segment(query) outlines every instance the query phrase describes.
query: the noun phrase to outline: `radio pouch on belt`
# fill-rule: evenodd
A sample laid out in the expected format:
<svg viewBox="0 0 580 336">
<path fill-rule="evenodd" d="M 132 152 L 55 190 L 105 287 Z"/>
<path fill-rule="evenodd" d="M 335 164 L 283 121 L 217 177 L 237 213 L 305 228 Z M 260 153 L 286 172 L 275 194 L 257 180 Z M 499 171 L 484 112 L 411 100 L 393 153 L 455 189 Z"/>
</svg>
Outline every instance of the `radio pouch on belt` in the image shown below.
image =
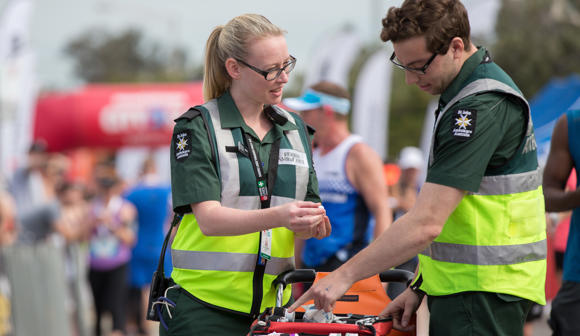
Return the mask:
<svg viewBox="0 0 580 336">
<path fill-rule="evenodd" d="M 166 290 L 170 285 L 170 279 L 165 277 L 164 270 L 164 262 L 166 250 L 173 230 L 182 219 L 182 215 L 175 213 L 173 220 L 164 240 L 157 268 L 153 275 L 150 288 L 147 310 L 147 320 L 156 321 L 160 321 L 159 314 L 160 316 L 160 310 L 159 305 L 155 306 L 155 303 L 160 301 L 164 296 Z"/>
</svg>

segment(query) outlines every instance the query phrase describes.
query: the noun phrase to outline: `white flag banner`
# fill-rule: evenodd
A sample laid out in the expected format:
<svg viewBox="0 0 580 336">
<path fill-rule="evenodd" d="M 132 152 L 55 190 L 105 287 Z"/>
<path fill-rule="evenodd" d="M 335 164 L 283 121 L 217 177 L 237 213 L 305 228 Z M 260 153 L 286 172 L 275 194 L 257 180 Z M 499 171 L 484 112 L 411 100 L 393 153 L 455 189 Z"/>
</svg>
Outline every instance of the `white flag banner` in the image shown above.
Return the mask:
<svg viewBox="0 0 580 336">
<path fill-rule="evenodd" d="M 428 157 L 430 152 L 430 148 L 432 140 L 434 123 L 435 123 L 435 112 L 437 108 L 438 98 L 436 99 L 432 99 L 429 103 L 426 109 L 421 138 L 420 143 L 420 148 L 425 156 L 425 162 L 428 162 Z"/>
<path fill-rule="evenodd" d="M 29 31 L 32 6 L 32 0 L 9 0 L 0 15 L 0 158 L 1 174 L 5 177 L 11 174 L 16 166 L 24 159 L 32 138 L 32 120 L 37 91 L 33 67 L 34 59 L 30 45 Z"/>
<path fill-rule="evenodd" d="M 361 42 L 357 34 L 353 31 L 349 29 L 343 29 L 329 36 L 322 37 L 323 42 L 317 44 L 309 63 L 310 65 L 307 70 L 303 86 L 304 90 L 321 81 L 329 81 L 342 86 L 348 89 L 348 77 L 351 67 L 361 48 Z"/>
<path fill-rule="evenodd" d="M 421 138 L 420 141 L 420 148 L 424 156 L 424 160 L 425 166 L 421 171 L 421 175 L 419 179 L 421 182 L 421 184 L 425 181 L 427 168 L 428 167 L 431 144 L 433 140 L 433 129 L 435 122 L 435 112 L 437 108 L 438 104 L 438 98 L 431 100 L 428 105 L 426 109 Z"/>
<path fill-rule="evenodd" d="M 362 68 L 357 79 L 353 97 L 353 107 L 351 120 L 352 122 L 353 132 L 362 136 L 365 142 L 375 150 L 384 161 L 386 157 L 388 146 L 388 122 L 391 87 L 392 67 L 389 61 L 389 53 L 387 49 L 381 49 L 370 56 Z"/>
</svg>

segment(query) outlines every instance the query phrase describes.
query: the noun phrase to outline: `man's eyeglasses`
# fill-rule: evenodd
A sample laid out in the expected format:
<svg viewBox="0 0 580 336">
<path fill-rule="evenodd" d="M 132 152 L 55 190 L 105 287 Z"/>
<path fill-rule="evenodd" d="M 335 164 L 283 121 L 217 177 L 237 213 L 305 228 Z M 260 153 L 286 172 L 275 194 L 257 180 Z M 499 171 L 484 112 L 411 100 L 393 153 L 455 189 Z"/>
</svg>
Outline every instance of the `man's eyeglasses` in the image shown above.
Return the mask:
<svg viewBox="0 0 580 336">
<path fill-rule="evenodd" d="M 428 68 L 433 61 L 437 55 L 437 53 L 433 53 L 433 54 L 422 67 L 418 67 L 420 68 L 406 66 L 400 63 L 400 62 L 396 57 L 395 53 L 393 52 L 390 58 L 390 61 L 396 66 L 401 69 L 418 74 L 420 74 L 424 75 L 426 72 Z"/>
<path fill-rule="evenodd" d="M 283 71 L 287 74 L 291 72 L 294 68 L 296 63 L 296 58 L 290 55 L 290 60 L 285 63 L 282 68 L 272 68 L 268 70 L 262 70 L 249 64 L 242 60 L 236 58 L 236 60 L 264 77 L 268 81 L 272 81 L 276 79 L 280 76 Z"/>
</svg>

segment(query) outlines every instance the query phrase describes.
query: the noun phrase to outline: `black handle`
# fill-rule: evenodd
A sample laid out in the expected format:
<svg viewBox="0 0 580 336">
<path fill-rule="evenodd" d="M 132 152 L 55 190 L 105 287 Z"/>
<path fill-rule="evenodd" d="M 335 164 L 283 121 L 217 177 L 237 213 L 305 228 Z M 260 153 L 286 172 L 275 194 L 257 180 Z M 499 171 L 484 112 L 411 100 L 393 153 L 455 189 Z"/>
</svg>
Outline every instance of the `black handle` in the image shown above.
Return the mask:
<svg viewBox="0 0 580 336">
<path fill-rule="evenodd" d="M 281 284 L 285 287 L 289 284 L 301 282 L 313 282 L 316 276 L 316 271 L 312 269 L 296 269 L 287 271 L 277 276 L 273 283 L 275 287 L 276 285 Z M 408 285 L 411 283 L 414 278 L 414 273 L 406 270 L 396 269 L 390 269 L 379 274 L 379 277 L 382 282 L 402 282 Z"/>
<path fill-rule="evenodd" d="M 379 279 L 380 277 L 381 282 L 402 282 L 407 284 L 407 286 L 413 281 L 414 277 L 414 273 L 406 270 L 398 269 L 392 269 L 383 272 L 379 274 Z"/>
<path fill-rule="evenodd" d="M 316 271 L 312 269 L 297 269 L 293 270 L 287 271 L 279 275 L 273 282 L 274 286 L 281 284 L 285 287 L 289 284 L 301 282 L 313 282 L 316 276 Z"/>
</svg>

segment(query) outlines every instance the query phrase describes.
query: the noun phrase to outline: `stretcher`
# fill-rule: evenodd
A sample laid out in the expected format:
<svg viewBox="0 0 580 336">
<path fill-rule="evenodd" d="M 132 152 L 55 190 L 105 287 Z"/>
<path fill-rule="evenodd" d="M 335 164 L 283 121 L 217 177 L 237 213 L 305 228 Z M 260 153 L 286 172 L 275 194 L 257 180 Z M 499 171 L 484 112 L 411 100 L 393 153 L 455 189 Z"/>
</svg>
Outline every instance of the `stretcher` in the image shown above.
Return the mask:
<svg viewBox="0 0 580 336">
<path fill-rule="evenodd" d="M 282 305 L 282 297 L 284 289 L 287 285 L 294 283 L 313 283 L 325 276 L 329 273 L 303 269 L 286 272 L 277 277 L 273 284 L 276 288 L 277 294 L 276 307 L 268 308 L 253 322 L 248 336 L 267 335 L 293 336 L 298 335 L 337 335 L 352 336 L 356 335 L 393 336 L 413 336 L 416 332 L 403 332 L 393 329 L 391 318 L 378 318 L 379 314 L 391 300 L 387 295 L 381 282 L 401 282 L 409 284 L 413 280 L 414 273 L 403 270 L 389 270 L 354 284 L 336 303 L 329 323 L 319 323 L 306 319 L 308 313 L 302 308 L 298 309 L 293 313 L 289 313 Z M 303 307 L 313 303 L 309 301 Z"/>
</svg>

